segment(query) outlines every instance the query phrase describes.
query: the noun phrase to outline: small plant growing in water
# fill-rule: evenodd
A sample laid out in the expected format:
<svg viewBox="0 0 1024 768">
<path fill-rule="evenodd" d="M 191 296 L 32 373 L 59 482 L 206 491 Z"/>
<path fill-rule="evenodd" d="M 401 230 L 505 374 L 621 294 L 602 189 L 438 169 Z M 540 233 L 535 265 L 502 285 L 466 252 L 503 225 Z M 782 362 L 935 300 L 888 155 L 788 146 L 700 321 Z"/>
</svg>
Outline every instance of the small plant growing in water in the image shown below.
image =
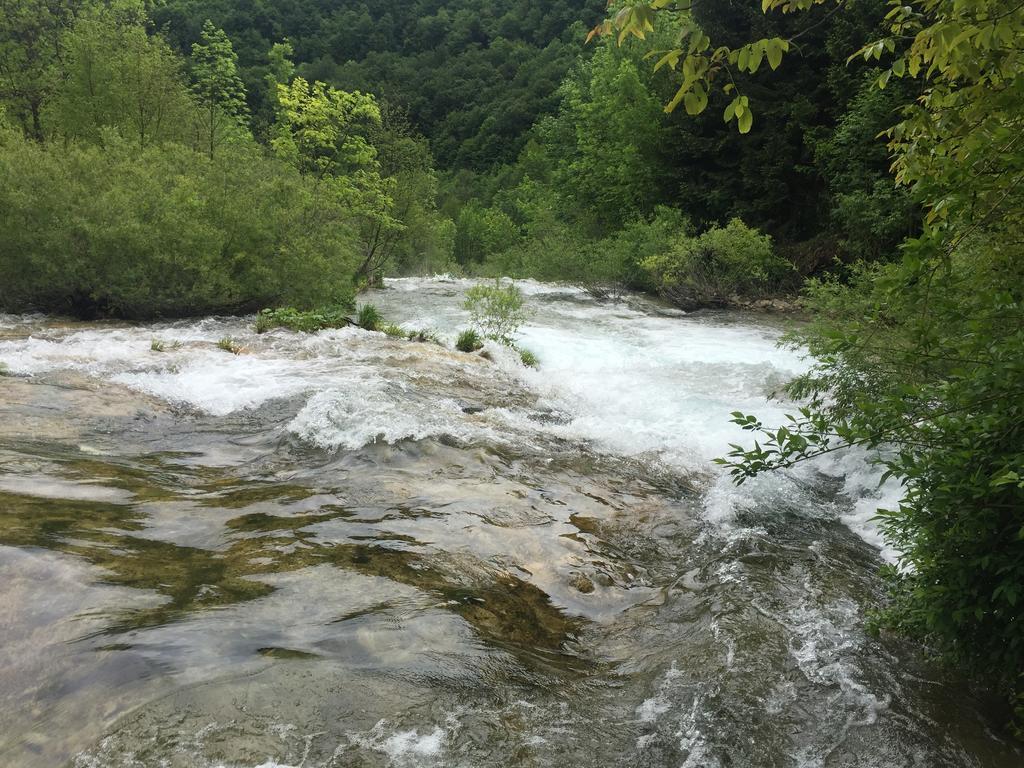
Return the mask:
<svg viewBox="0 0 1024 768">
<path fill-rule="evenodd" d="M 238 356 L 242 350 L 242 346 L 231 337 L 222 337 L 217 343 L 217 347 Z"/>
<path fill-rule="evenodd" d="M 0 377 L 8 377 L 13 375 L 12 373 L 5 363 L 0 362 Z"/>
<path fill-rule="evenodd" d="M 428 329 L 412 330 L 408 332 L 407 337 L 410 341 L 421 342 L 431 342 L 437 344 L 441 344 L 441 342 L 435 331 Z"/>
<path fill-rule="evenodd" d="M 519 353 L 521 362 L 528 367 L 537 368 L 539 364 L 538 358 L 529 350 L 525 348 L 516 348 Z"/>
<path fill-rule="evenodd" d="M 479 334 L 475 329 L 468 329 L 459 334 L 455 346 L 457 350 L 468 353 L 480 350 L 483 346 L 483 340 Z"/>
<path fill-rule="evenodd" d="M 170 349 L 171 350 L 181 349 L 182 343 L 178 341 L 167 342 L 156 338 L 152 338 L 150 347 L 151 351 L 161 353 Z"/>
<path fill-rule="evenodd" d="M 381 329 L 389 338 L 406 338 L 406 331 L 399 326 L 394 324 L 390 324 Z"/>
<path fill-rule="evenodd" d="M 497 279 L 494 285 L 476 285 L 468 290 L 463 307 L 470 312 L 472 324 L 482 332 L 484 336 L 508 346 L 512 346 L 515 334 L 527 317 L 522 292 L 513 284 L 504 286 Z"/>
<path fill-rule="evenodd" d="M 274 309 L 265 309 L 257 314 L 254 326 L 255 333 L 264 333 L 274 328 L 281 327 L 294 331 L 310 333 L 329 328 L 339 328 L 352 324 L 348 314 L 351 305 L 339 304 L 309 311 L 302 311 L 289 307 Z"/>
<path fill-rule="evenodd" d="M 384 319 L 376 307 L 372 304 L 365 304 L 359 309 L 356 322 L 359 327 L 369 331 L 379 331 Z"/>
</svg>

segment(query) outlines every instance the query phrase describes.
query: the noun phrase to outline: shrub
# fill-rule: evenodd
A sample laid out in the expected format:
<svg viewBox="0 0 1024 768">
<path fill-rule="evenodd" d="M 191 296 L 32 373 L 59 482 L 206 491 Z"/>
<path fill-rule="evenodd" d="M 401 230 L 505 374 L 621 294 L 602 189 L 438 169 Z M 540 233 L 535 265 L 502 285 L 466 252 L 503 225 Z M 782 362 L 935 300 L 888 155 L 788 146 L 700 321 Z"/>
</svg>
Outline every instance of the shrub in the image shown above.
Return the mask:
<svg viewBox="0 0 1024 768">
<path fill-rule="evenodd" d="M 349 307 L 342 305 L 338 305 L 311 311 L 301 311 L 291 307 L 287 307 L 276 309 L 265 309 L 257 314 L 254 329 L 258 333 L 263 333 L 277 327 L 283 327 L 294 331 L 311 333 L 328 328 L 338 328 L 350 325 L 351 321 L 347 314 Z"/>
<path fill-rule="evenodd" d="M 643 265 L 651 274 L 658 291 L 684 308 L 723 305 L 735 296 L 746 297 L 762 295 L 778 285 L 792 269 L 789 263 L 774 253 L 770 237 L 748 227 L 738 219 L 732 219 L 725 228 L 715 227 L 694 238 L 685 236 L 666 252 L 646 259 Z"/>
<path fill-rule="evenodd" d="M 399 326 L 394 324 L 390 324 L 381 329 L 389 338 L 406 338 L 406 332 Z"/>
<path fill-rule="evenodd" d="M 316 183 L 252 146 L 227 146 L 212 159 L 189 148 L 171 144 L 140 149 L 110 134 L 102 147 L 74 143 L 41 145 L 9 132 L 0 132 L 0 250 L 0 307 L 11 312 L 42 310 L 85 317 L 104 314 L 135 318 L 249 311 L 259 306 L 290 304 L 304 309 L 351 298 L 356 259 L 355 240 L 342 203 L 317 194 Z"/>
<path fill-rule="evenodd" d="M 455 346 L 457 350 L 468 353 L 477 351 L 483 347 L 483 340 L 477 332 L 473 329 L 467 329 L 460 333 Z"/>
<path fill-rule="evenodd" d="M 473 325 L 481 330 L 484 336 L 506 345 L 512 345 L 514 336 L 527 316 L 521 291 L 513 284 L 503 286 L 498 279 L 493 285 L 475 285 L 467 291 L 463 307 L 469 311 Z"/>
<path fill-rule="evenodd" d="M 378 331 L 383 321 L 383 318 L 378 309 L 372 304 L 364 304 L 359 309 L 355 323 L 356 325 L 365 330 L 372 331 Z"/>
</svg>

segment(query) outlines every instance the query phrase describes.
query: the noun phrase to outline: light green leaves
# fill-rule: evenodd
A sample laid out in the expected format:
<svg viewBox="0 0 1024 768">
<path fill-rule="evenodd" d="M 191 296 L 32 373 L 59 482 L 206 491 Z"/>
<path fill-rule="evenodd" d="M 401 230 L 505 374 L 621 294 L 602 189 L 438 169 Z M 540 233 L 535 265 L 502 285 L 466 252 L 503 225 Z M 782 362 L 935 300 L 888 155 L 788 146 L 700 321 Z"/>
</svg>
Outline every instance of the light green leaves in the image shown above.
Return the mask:
<svg viewBox="0 0 1024 768">
<path fill-rule="evenodd" d="M 741 134 L 749 133 L 753 124 L 753 115 L 749 107 L 748 97 L 738 94 L 726 108 L 724 112 L 724 121 L 729 124 L 734 118 L 737 122 L 738 129 Z"/>
<path fill-rule="evenodd" d="M 766 57 L 771 70 L 776 70 L 781 65 L 783 54 L 789 50 L 789 42 L 781 38 L 766 38 L 748 44 L 729 53 L 729 61 L 733 64 L 742 72 L 756 73 Z"/>
<path fill-rule="evenodd" d="M 700 114 L 707 107 L 708 101 L 708 96 L 702 85 L 698 83 L 695 85 L 693 90 L 684 95 L 684 104 L 687 114 L 692 115 Z"/>
</svg>

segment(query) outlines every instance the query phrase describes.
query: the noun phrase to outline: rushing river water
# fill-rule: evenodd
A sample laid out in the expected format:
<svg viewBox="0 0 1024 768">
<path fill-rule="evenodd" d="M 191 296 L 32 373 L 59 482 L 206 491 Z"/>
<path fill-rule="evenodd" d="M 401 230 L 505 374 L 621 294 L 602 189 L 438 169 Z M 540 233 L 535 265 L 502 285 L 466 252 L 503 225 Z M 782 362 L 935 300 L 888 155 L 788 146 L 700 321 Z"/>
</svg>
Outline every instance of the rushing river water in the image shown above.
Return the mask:
<svg viewBox="0 0 1024 768">
<path fill-rule="evenodd" d="M 13 768 L 433 766 L 544 767 L 1021 767 L 1024 756 L 1000 731 L 1000 712 L 965 680 L 927 664 L 914 649 L 864 632 L 864 612 L 879 600 L 880 543 L 868 520 L 877 505 L 896 499 L 857 455 L 735 488 L 708 463 L 742 435 L 727 420 L 733 409 L 779 418 L 787 405 L 767 398 L 805 363 L 774 345 L 780 329 L 763 318 L 725 313 L 686 317 L 638 298 L 602 304 L 573 289 L 524 283 L 533 316 L 520 338 L 541 360 L 535 372 L 493 347 L 490 359 L 352 329 L 305 335 L 280 330 L 256 336 L 245 318 L 146 324 L 66 324 L 36 317 L 0 317 L 0 410 L 0 763 Z M 448 343 L 467 322 L 460 281 L 397 280 L 368 299 L 406 328 L 435 328 Z M 236 356 L 215 346 L 226 335 L 244 347 Z"/>
</svg>

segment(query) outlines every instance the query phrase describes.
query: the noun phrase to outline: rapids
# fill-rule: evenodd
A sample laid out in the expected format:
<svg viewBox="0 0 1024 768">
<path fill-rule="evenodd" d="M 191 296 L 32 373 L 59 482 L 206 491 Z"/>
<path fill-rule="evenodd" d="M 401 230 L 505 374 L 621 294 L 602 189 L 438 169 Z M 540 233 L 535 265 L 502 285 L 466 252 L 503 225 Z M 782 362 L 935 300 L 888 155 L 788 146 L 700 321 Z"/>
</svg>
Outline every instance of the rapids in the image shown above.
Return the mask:
<svg viewBox="0 0 1024 768">
<path fill-rule="evenodd" d="M 449 351 L 468 317 L 460 306 L 466 280 L 398 279 L 367 298 L 403 328 L 434 328 L 449 348 L 350 329 L 307 335 L 280 330 L 256 336 L 249 317 L 141 324 L 63 322 L 41 316 L 0 316 L 0 321 L 0 564 L 0 765 L 16 768 L 245 768 L 365 766 L 795 768 L 1020 767 L 1024 754 L 1001 732 L 1001 709 L 964 680 L 925 661 L 916 648 L 865 633 L 864 615 L 882 596 L 878 567 L 891 558 L 869 520 L 878 506 L 898 502 L 898 487 L 881 486 L 864 457 L 853 454 L 736 488 L 709 461 L 745 436 L 727 420 L 735 409 L 778 420 L 792 405 L 772 396 L 807 361 L 775 346 L 781 325 L 764 317 L 727 312 L 687 316 L 639 297 L 604 304 L 573 288 L 523 282 L 532 315 L 519 337 L 541 362 L 528 370 L 508 351 L 489 346 L 490 359 Z M 224 336 L 242 345 L 237 356 L 216 347 Z"/>
</svg>

